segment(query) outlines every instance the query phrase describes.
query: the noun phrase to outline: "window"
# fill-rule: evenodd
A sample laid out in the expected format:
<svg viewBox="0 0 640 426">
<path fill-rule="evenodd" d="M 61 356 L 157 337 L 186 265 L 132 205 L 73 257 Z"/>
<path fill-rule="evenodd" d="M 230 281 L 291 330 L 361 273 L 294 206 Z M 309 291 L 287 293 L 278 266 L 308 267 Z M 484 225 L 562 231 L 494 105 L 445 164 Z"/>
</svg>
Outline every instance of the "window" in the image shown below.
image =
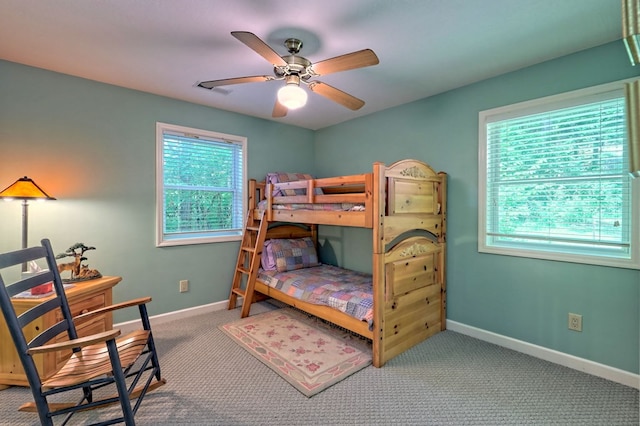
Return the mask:
<svg viewBox="0 0 640 426">
<path fill-rule="evenodd" d="M 156 129 L 157 136 L 156 195 L 157 225 L 157 246 L 169 246 L 239 240 L 241 236 L 245 209 L 246 145 L 246 138 L 167 124 L 157 122 Z"/>
<path fill-rule="evenodd" d="M 624 92 L 622 82 L 597 87 L 481 112 L 479 116 L 479 252 L 640 269 L 639 212 L 640 197 L 628 172 L 628 147 L 626 133 Z"/>
</svg>

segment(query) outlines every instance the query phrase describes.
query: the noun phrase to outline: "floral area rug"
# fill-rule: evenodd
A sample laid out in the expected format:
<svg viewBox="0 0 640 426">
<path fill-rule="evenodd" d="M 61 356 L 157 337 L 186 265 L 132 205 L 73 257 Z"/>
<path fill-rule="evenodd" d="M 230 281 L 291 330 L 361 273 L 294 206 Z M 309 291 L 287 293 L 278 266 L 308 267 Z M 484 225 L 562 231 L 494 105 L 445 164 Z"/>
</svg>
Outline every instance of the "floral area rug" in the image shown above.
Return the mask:
<svg viewBox="0 0 640 426">
<path fill-rule="evenodd" d="M 370 343 L 338 328 L 332 327 L 314 317 L 289 308 L 284 308 L 252 316 L 220 326 L 220 329 L 226 333 L 240 345 L 282 377 L 307 397 L 311 397 L 371 364 L 372 359 Z"/>
</svg>

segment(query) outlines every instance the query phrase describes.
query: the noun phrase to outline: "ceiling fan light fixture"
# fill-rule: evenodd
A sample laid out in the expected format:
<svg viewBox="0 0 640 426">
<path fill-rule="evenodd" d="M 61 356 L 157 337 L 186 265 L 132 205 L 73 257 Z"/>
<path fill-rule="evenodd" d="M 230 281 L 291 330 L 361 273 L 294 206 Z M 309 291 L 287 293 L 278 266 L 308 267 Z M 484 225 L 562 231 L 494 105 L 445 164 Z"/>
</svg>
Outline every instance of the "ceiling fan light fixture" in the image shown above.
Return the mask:
<svg viewBox="0 0 640 426">
<path fill-rule="evenodd" d="M 287 84 L 278 90 L 277 97 L 279 103 L 288 109 L 291 110 L 300 108 L 306 105 L 308 96 L 305 90 L 300 87 L 298 82 L 294 79 L 288 80 Z"/>
</svg>

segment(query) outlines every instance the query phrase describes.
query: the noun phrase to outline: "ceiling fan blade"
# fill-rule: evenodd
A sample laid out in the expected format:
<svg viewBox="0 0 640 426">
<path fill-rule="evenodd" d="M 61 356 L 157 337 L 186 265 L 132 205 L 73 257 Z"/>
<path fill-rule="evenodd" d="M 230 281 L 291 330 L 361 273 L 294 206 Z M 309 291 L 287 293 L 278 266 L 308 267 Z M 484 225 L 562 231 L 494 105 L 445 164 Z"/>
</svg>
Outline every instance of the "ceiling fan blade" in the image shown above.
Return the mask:
<svg viewBox="0 0 640 426">
<path fill-rule="evenodd" d="M 379 63 L 379 60 L 375 53 L 370 49 L 362 50 L 324 60 L 313 64 L 312 68 L 315 73 L 319 75 L 324 75 L 337 72 L 359 68 L 375 65 Z"/>
<path fill-rule="evenodd" d="M 212 89 L 219 86 L 223 86 L 237 84 L 259 82 L 274 80 L 274 76 L 249 76 L 245 77 L 242 77 L 225 79 L 208 81 L 198 83 L 197 86 L 207 89 Z"/>
<path fill-rule="evenodd" d="M 314 92 L 346 107 L 352 110 L 359 110 L 365 103 L 365 102 L 353 96 L 322 82 L 314 81 L 308 84 L 309 89 Z"/>
<path fill-rule="evenodd" d="M 268 45 L 254 34 L 250 32 L 240 31 L 235 31 L 230 34 L 235 37 L 275 66 L 287 66 L 287 62 L 276 52 Z"/>
<path fill-rule="evenodd" d="M 272 117 L 278 118 L 279 117 L 284 117 L 288 114 L 288 109 L 283 105 L 279 103 L 277 99 L 276 99 L 273 110 L 272 115 Z"/>
</svg>

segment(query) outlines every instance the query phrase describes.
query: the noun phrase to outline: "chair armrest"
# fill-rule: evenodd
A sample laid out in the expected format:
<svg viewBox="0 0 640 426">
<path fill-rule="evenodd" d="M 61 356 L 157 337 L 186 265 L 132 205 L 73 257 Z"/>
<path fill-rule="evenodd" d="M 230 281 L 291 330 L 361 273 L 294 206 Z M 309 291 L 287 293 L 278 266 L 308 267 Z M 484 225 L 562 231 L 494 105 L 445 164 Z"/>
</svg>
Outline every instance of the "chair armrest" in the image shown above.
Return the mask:
<svg viewBox="0 0 640 426">
<path fill-rule="evenodd" d="M 80 320 L 86 319 L 86 318 L 112 311 L 148 303 L 152 300 L 150 296 L 131 300 L 103 307 L 89 312 L 83 313 L 73 318 L 74 322 Z"/>
<path fill-rule="evenodd" d="M 36 354 L 75 348 L 80 347 L 88 346 L 96 343 L 105 342 L 109 340 L 113 340 L 121 334 L 120 329 L 113 329 L 107 331 L 76 339 L 41 346 L 28 349 L 28 353 L 32 354 Z"/>
</svg>

